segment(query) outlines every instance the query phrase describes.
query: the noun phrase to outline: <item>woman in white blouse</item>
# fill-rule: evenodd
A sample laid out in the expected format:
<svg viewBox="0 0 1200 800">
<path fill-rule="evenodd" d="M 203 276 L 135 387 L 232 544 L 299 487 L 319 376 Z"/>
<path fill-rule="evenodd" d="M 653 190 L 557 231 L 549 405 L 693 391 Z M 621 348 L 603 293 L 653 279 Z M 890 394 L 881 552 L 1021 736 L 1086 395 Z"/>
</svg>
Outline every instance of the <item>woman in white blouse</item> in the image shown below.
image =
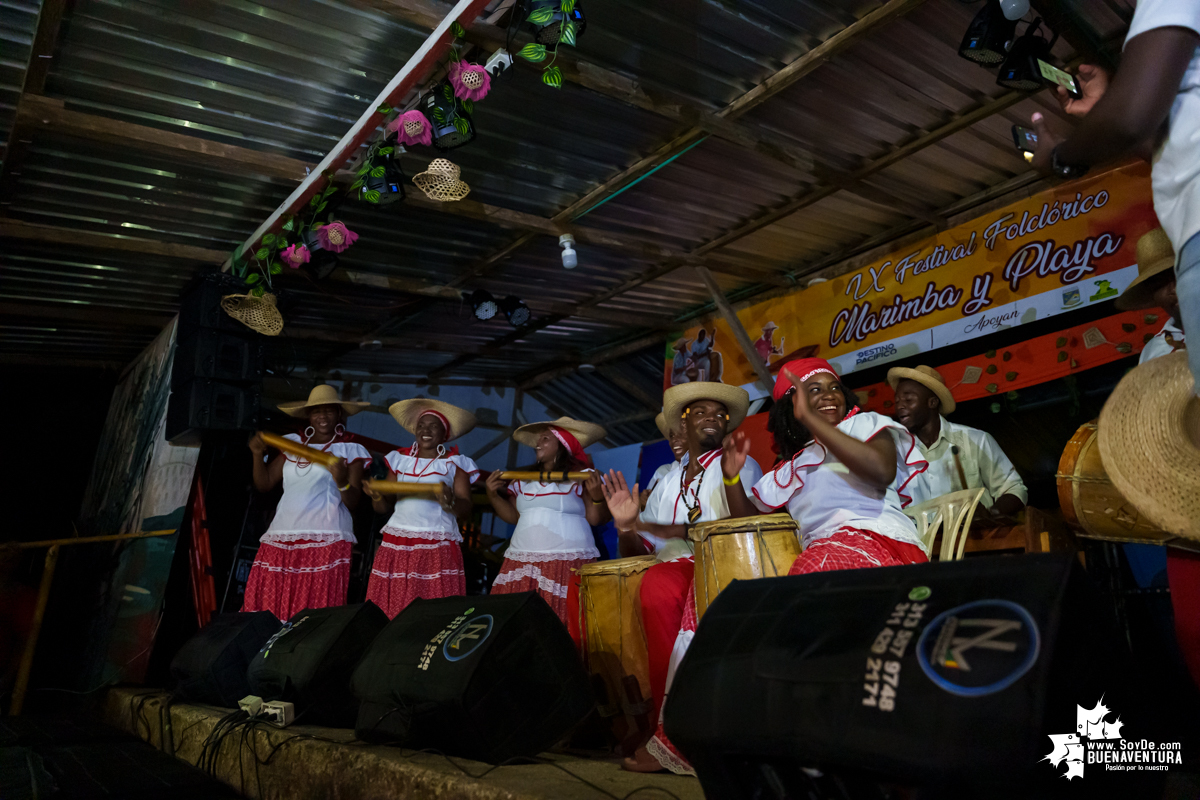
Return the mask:
<svg viewBox="0 0 1200 800">
<path fill-rule="evenodd" d="M 840 569 L 922 563 L 927 560 L 914 524 L 901 509 L 911 501 L 904 489 L 926 466 L 912 434 L 900 424 L 877 413 L 861 411 L 833 368 L 824 359 L 810 358 L 791 362 L 782 368 L 774 390 L 775 403 L 767 424 L 781 453 L 781 461 L 754 486 L 752 502 L 740 491 L 726 492 L 733 517 L 785 507 L 799 526 L 805 548 L 792 567 L 790 574 Z M 731 479 L 736 476 L 750 445 L 744 434 L 736 434 L 725 443 L 721 469 Z"/>
<path fill-rule="evenodd" d="M 477 424 L 474 416 L 465 410 L 434 399 L 418 398 L 394 403 L 388 410 L 401 426 L 415 436 L 415 443 L 404 451 L 394 450 L 386 456 L 390 478 L 400 482 L 439 483 L 444 486 L 440 500 L 417 496 L 399 499 L 375 493 L 364 487 L 377 513 L 392 513 L 382 532 L 382 541 L 373 562 L 366 599 L 371 600 L 393 618 L 417 597 L 429 599 L 466 594 L 459 520 L 468 518 L 471 512 L 470 486 L 478 477 L 479 470 L 470 458 L 449 452 L 445 444 L 471 430 Z"/>
<path fill-rule="evenodd" d="M 567 625 L 568 593 L 572 570 L 600 557 L 592 533 L 592 526 L 604 524 L 610 517 L 598 474 L 593 471 L 587 482 L 503 481 L 496 471 L 487 478 L 487 491 L 495 513 L 504 521 L 516 526 L 504 561 L 492 587 L 493 594 L 537 591 Z M 541 471 L 591 471 L 591 463 L 583 448 L 607 435 L 599 425 L 564 417 L 552 422 L 533 423 L 517 428 L 512 438 L 535 449 L 538 462 L 531 469 Z"/>
<path fill-rule="evenodd" d="M 344 419 L 369 405 L 359 401 L 342 401 L 333 386 L 319 385 L 312 390 L 308 399 L 277 406 L 291 416 L 309 420 L 303 435 L 289 434 L 284 437 L 341 458 L 331 469 L 282 453 L 267 464 L 265 457 L 267 447 L 258 433 L 250 438 L 254 487 L 260 492 L 269 492 L 282 482 L 283 492 L 271 524 L 263 536 L 247 582 L 242 611 L 271 610 L 280 620 L 286 620 L 302 609 L 342 605 L 346 602 L 354 537 L 351 513 L 359 498 L 359 485 L 364 465 L 372 460 L 368 451 L 345 434 Z"/>
</svg>

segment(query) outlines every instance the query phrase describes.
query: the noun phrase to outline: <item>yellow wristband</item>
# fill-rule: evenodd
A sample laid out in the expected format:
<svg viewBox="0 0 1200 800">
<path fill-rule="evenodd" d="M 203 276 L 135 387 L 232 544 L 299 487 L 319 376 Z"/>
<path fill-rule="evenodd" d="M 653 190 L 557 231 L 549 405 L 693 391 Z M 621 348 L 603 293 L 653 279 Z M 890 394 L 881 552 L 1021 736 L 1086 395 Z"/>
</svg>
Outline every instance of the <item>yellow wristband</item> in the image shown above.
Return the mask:
<svg viewBox="0 0 1200 800">
<path fill-rule="evenodd" d="M 723 483 L 727 486 L 735 486 L 741 482 L 740 473 L 731 479 L 723 476 Z"/>
<path fill-rule="evenodd" d="M 349 490 L 352 484 L 348 483 L 344 486 L 342 486 L 338 487 L 339 492 L 343 492 Z"/>
</svg>

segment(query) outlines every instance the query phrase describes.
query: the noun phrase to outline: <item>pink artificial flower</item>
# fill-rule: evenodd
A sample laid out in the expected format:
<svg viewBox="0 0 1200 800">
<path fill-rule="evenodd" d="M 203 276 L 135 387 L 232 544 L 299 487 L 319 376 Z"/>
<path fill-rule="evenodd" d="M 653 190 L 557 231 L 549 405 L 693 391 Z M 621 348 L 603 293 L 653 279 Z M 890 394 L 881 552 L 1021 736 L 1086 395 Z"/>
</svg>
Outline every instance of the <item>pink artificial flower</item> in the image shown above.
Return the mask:
<svg viewBox="0 0 1200 800">
<path fill-rule="evenodd" d="M 359 235 L 349 230 L 340 220 L 316 228 L 315 233 L 318 240 L 324 250 L 336 253 L 340 253 L 349 248 L 357 239 Z"/>
<path fill-rule="evenodd" d="M 451 64 L 447 75 L 457 98 L 474 102 L 482 99 L 487 95 L 490 89 L 491 78 L 484 66 L 461 61 Z"/>
<path fill-rule="evenodd" d="M 283 261 L 290 267 L 294 269 L 311 260 L 310 252 L 304 244 L 293 244 L 287 248 L 280 254 Z"/>
<path fill-rule="evenodd" d="M 431 124 L 421 111 L 414 109 L 401 114 L 386 127 L 387 132 L 396 132 L 398 144 L 409 145 L 419 144 L 427 146 L 431 144 L 432 136 Z"/>
</svg>

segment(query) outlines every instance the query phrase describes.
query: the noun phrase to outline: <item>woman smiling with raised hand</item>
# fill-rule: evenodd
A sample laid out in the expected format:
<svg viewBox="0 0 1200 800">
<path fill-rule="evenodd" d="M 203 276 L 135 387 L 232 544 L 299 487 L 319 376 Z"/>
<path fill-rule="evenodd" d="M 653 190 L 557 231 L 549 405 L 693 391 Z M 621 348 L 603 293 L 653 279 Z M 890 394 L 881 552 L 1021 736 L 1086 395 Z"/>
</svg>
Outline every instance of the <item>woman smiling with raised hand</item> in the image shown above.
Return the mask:
<svg viewBox="0 0 1200 800">
<path fill-rule="evenodd" d="M 502 566 L 492 588 L 494 594 L 537 591 L 567 625 L 567 598 L 572 570 L 599 558 L 591 527 L 605 523 L 610 517 L 598 473 L 591 470 L 591 462 L 583 448 L 605 437 L 606 431 L 599 425 L 563 417 L 552 422 L 539 422 L 521 426 L 512 434 L 515 440 L 534 449 L 538 462 L 531 469 L 548 472 L 592 471 L 591 477 L 585 482 L 502 481 L 499 472 L 492 472 L 487 479 L 487 492 L 496 513 L 503 521 L 516 526 Z"/>
<path fill-rule="evenodd" d="M 752 502 L 739 491 L 726 492 L 732 515 L 741 516 L 785 507 L 801 529 L 805 549 L 791 568 L 790 574 L 853 568 L 921 563 L 927 561 L 916 527 L 901 509 L 911 501 L 903 492 L 910 481 L 927 467 L 912 434 L 900 424 L 877 413 L 861 411 L 833 368 L 823 359 L 811 358 L 792 361 L 781 369 L 773 394 L 775 401 L 767 425 L 781 454 L 781 461 L 754 486 Z M 738 473 L 749 449 L 749 440 L 741 432 L 727 439 L 722 457 L 722 472 L 731 478 Z"/>
<path fill-rule="evenodd" d="M 345 438 L 344 420 L 370 404 L 359 401 L 342 401 L 333 386 L 319 385 L 312 390 L 307 400 L 282 404 L 277 407 L 292 417 L 307 418 L 309 424 L 303 435 L 289 434 L 284 437 L 340 458 L 330 469 L 282 453 L 268 464 L 264 460 L 267 446 L 257 432 L 250 440 L 254 487 L 264 493 L 283 483 L 283 493 L 271 524 L 263 537 L 247 582 L 242 611 L 270 610 L 284 621 L 302 609 L 342 605 L 346 602 L 354 534 L 350 511 L 356 506 L 364 464 L 372 460 L 366 448 Z"/>
<path fill-rule="evenodd" d="M 388 410 L 401 426 L 416 437 L 413 446 L 405 451 L 396 450 L 386 455 L 390 478 L 401 482 L 438 483 L 444 485 L 442 501 L 416 496 L 397 500 L 370 491 L 363 483 L 377 513 L 393 512 L 382 530 L 383 538 L 373 564 L 366 597 L 393 618 L 416 598 L 432 599 L 466 594 L 459 521 L 471 513 L 470 487 L 480 472 L 470 457 L 447 453 L 446 443 L 472 430 L 476 424 L 475 416 L 460 408 L 431 398 L 418 398 L 394 403 Z"/>
</svg>

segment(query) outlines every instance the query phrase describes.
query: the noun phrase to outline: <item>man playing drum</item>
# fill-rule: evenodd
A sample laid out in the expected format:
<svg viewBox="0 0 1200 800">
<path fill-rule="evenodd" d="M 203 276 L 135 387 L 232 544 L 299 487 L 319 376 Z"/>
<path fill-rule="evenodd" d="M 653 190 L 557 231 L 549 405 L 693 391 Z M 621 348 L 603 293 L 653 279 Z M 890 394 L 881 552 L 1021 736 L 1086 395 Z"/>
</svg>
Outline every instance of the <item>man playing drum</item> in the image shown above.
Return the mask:
<svg viewBox="0 0 1200 800">
<path fill-rule="evenodd" d="M 962 489 L 985 488 L 977 518 L 984 512 L 989 516 L 1015 517 L 1024 507 L 1029 494 L 1014 466 L 991 435 L 975 428 L 950 422 L 943 416 L 955 411 L 955 400 L 937 371 L 927 366 L 919 366 L 914 369 L 894 368 L 888 371 L 888 382 L 896 392 L 895 418 L 916 437 L 921 455 L 930 465 L 908 485 L 914 505 Z"/>
<path fill-rule="evenodd" d="M 669 425 L 677 421 L 687 444 L 687 455 L 660 479 L 639 518 L 637 485 L 628 486 L 622 474 L 610 471 L 604 490 L 619 535 L 620 553 L 624 557 L 654 552 L 660 562 L 648 570 L 640 588 L 654 716 L 657 720 L 667 690 L 669 668 L 682 654 L 677 644 L 694 575 L 693 547 L 686 537 L 687 526 L 730 517 L 725 491 L 739 487 L 747 494 L 762 475 L 761 467 L 749 457 L 735 479 L 724 479 L 719 461 L 724 438 L 741 424 L 749 407 L 749 395 L 741 388 L 713 382 L 693 382 L 671 387 L 664 392 L 664 416 Z M 659 743 L 661 732 L 651 740 L 650 749 L 642 748 L 624 764 L 627 769 L 647 772 L 669 767 L 681 772 L 690 769 Z"/>
</svg>

